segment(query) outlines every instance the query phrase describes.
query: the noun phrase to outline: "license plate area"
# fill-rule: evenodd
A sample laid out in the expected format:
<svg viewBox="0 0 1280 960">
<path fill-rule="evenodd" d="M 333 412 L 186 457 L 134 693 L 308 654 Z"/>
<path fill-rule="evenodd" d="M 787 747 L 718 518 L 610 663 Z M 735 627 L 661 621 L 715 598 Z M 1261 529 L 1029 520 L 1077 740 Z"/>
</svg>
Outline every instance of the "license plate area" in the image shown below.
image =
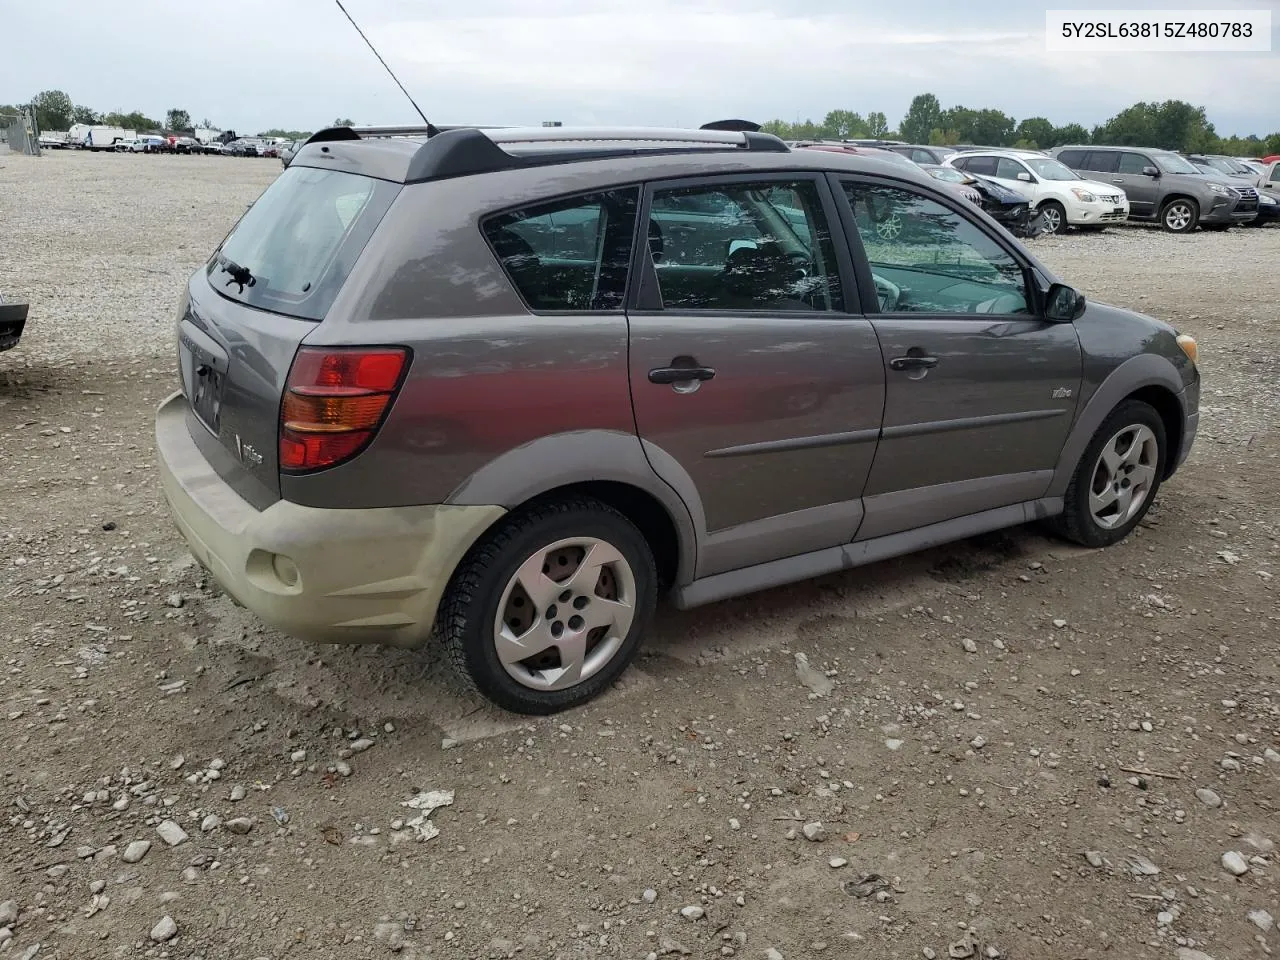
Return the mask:
<svg viewBox="0 0 1280 960">
<path fill-rule="evenodd" d="M 197 349 L 192 351 L 192 371 L 193 375 L 191 401 L 192 408 L 198 419 L 216 435 L 219 434 L 221 406 L 225 376 L 214 367 L 213 358 Z"/>
<path fill-rule="evenodd" d="M 219 434 L 222 402 L 228 369 L 227 355 L 208 335 L 184 321 L 180 337 L 181 370 L 185 391 L 193 412 L 203 425 L 215 435 Z"/>
</svg>

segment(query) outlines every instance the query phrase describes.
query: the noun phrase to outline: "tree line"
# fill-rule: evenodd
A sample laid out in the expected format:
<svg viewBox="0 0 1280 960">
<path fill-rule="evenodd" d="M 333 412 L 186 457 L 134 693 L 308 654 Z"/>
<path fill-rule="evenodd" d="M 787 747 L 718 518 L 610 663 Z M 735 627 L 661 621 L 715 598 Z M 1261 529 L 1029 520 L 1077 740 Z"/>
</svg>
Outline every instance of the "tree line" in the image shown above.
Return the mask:
<svg viewBox="0 0 1280 960">
<path fill-rule="evenodd" d="M 1058 126 L 1042 116 L 1018 120 L 997 109 L 974 109 L 963 106 L 943 107 L 935 94 L 927 93 L 915 96 L 896 131 L 888 128 L 884 113 L 872 112 L 865 116 L 849 110 L 832 110 L 820 121 L 806 120 L 794 123 L 776 119 L 764 124 L 762 129 L 786 139 L 891 139 L 935 145 L 967 144 L 1043 149 L 1069 143 L 1146 146 L 1187 152 L 1218 153 L 1236 156 L 1262 156 L 1280 153 L 1280 131 L 1262 135 L 1220 137 L 1208 119 L 1205 108 L 1177 100 L 1135 103 L 1090 130 L 1077 122 Z"/>
<path fill-rule="evenodd" d="M 113 111 L 104 113 L 74 102 L 66 92 L 59 90 L 41 91 L 27 103 L 22 105 L 0 104 L 0 115 L 16 115 L 28 108 L 33 109 L 37 126 L 41 132 L 52 131 L 66 131 L 74 124 L 98 124 L 139 131 L 165 130 L 177 133 L 191 133 L 195 128 L 220 129 L 207 118 L 196 124 L 187 110 L 179 108 L 168 109 L 162 120 L 154 118 L 139 110 L 129 112 Z M 259 132 L 258 136 L 304 139 L 310 136 L 312 131 L 290 130 L 275 128 Z M 331 126 L 355 126 L 354 121 L 344 118 L 336 118 Z"/>
</svg>

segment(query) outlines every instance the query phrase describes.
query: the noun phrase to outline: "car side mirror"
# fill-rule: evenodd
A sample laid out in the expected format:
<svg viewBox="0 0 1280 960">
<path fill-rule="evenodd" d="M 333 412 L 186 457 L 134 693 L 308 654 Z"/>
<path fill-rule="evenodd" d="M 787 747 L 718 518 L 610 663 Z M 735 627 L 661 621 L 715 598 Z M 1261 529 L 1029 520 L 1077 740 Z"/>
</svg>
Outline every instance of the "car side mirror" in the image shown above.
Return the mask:
<svg viewBox="0 0 1280 960">
<path fill-rule="evenodd" d="M 1156 178 L 1160 176 L 1160 171 L 1154 166 L 1148 165 L 1143 167 L 1143 174 L 1149 177 Z"/>
<path fill-rule="evenodd" d="M 1024 171 L 1018 173 L 1016 178 L 1020 181 L 1027 182 L 1032 182 L 1033 180 L 1032 175 L 1029 173 Z"/>
<path fill-rule="evenodd" d="M 743 249 L 758 249 L 758 245 L 756 241 L 751 239 L 736 239 L 729 242 L 728 252 L 730 256 L 738 250 Z"/>
<path fill-rule="evenodd" d="M 1086 300 L 1085 296 L 1073 288 L 1062 283 L 1055 283 L 1050 286 L 1045 298 L 1045 315 L 1047 319 L 1056 322 L 1071 322 L 1079 318 L 1084 312 L 1086 305 Z"/>
</svg>

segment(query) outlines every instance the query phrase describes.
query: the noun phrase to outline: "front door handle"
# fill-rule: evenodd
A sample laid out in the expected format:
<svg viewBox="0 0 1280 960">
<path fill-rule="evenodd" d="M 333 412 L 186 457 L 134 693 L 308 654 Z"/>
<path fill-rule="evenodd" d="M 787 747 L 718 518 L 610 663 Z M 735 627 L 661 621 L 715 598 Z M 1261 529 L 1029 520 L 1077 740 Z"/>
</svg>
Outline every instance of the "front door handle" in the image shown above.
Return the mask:
<svg viewBox="0 0 1280 960">
<path fill-rule="evenodd" d="M 1113 178 L 1113 183 L 1123 183 L 1124 181 L 1123 179 L 1119 178 Z"/>
<path fill-rule="evenodd" d="M 712 368 L 696 366 L 686 367 L 672 367 L 652 368 L 648 374 L 649 382 L 656 384 L 672 384 L 691 381 L 707 381 L 713 379 L 717 372 Z"/>
<path fill-rule="evenodd" d="M 894 358 L 890 361 L 890 366 L 893 370 L 900 371 L 923 369 L 930 369 L 937 366 L 939 362 L 938 358 L 929 356 L 906 356 Z"/>
</svg>

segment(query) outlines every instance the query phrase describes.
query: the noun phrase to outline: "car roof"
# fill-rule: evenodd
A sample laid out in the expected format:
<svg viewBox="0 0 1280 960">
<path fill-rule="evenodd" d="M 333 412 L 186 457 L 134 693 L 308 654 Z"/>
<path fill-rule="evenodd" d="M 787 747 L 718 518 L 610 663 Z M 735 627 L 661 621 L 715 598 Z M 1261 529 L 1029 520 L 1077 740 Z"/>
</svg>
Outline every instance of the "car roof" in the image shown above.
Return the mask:
<svg viewBox="0 0 1280 960">
<path fill-rule="evenodd" d="M 440 130 L 432 137 L 405 127 L 388 136 L 344 128 L 314 134 L 295 154 L 290 166 L 337 169 L 406 184 L 473 175 L 511 175 L 533 183 L 557 180 L 564 192 L 639 179 L 794 170 L 877 173 L 931 185 L 932 178 L 922 171 L 905 170 L 900 164 L 873 156 L 884 151 L 835 145 L 820 150 L 812 147 L 792 149 L 775 137 L 755 132 L 656 128 L 501 128 L 460 127 Z"/>
</svg>

